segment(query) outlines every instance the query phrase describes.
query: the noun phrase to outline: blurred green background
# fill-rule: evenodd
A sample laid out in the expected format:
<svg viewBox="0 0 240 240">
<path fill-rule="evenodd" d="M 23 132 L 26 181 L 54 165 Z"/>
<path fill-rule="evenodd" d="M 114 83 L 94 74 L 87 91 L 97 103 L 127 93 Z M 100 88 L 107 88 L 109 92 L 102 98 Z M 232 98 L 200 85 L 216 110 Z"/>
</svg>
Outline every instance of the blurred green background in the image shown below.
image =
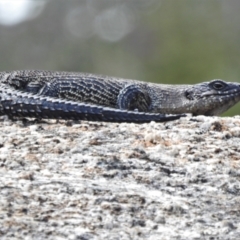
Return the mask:
<svg viewBox="0 0 240 240">
<path fill-rule="evenodd" d="M 240 34 L 240 0 L 116 0 L 12 0 L 6 1 L 0 0 L 0 71 L 22 69 L 39 69 L 69 71 L 81 71 L 154 82 L 183 84 L 200 82 L 218 78 L 230 81 L 240 82 L 240 50 L 239 46 Z M 224 115 L 235 115 L 240 113 L 239 104 Z"/>
</svg>

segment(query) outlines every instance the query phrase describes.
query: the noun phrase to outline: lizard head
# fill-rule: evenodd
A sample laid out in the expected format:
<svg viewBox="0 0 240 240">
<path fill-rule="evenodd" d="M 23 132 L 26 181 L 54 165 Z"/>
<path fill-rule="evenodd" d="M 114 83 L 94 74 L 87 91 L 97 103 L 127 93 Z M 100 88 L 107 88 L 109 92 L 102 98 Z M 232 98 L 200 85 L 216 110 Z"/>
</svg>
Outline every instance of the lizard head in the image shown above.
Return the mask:
<svg viewBox="0 0 240 240">
<path fill-rule="evenodd" d="M 210 82 L 206 82 L 190 86 L 186 89 L 184 93 L 186 98 L 185 105 L 187 112 L 193 113 L 195 115 L 206 115 L 210 116 L 215 115 L 219 115 L 227 110 L 238 102 L 240 101 L 240 83 L 235 83 L 227 82 L 217 79 Z"/>
</svg>

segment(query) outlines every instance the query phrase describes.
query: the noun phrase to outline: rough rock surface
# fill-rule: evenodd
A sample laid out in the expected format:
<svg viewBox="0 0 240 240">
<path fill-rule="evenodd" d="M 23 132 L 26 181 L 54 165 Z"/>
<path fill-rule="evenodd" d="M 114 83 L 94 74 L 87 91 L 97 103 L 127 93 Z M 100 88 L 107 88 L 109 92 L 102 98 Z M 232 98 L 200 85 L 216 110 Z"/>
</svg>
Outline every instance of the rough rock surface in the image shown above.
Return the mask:
<svg viewBox="0 0 240 240">
<path fill-rule="evenodd" d="M 127 124 L 61 121 L 52 120 L 39 122 L 13 121 L 1 117 L 0 124 L 0 239 L 7 239 L 196 239 L 200 238 L 239 239 L 240 229 L 240 117 L 229 118 L 207 117 L 188 117 L 176 121 L 164 123 L 134 124 Z"/>
</svg>

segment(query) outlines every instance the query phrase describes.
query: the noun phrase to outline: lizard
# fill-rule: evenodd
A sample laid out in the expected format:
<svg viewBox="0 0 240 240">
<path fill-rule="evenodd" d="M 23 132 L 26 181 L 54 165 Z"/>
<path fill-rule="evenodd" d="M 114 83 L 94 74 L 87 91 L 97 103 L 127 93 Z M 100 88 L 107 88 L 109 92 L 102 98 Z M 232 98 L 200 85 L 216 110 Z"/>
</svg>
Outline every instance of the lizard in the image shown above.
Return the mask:
<svg viewBox="0 0 240 240">
<path fill-rule="evenodd" d="M 28 117 L 54 119 L 69 119 L 112 122 L 133 122 L 140 123 L 154 121 L 161 122 L 179 119 L 189 113 L 196 115 L 206 115 L 208 116 L 219 115 L 240 101 L 240 83 L 228 82 L 218 79 L 192 85 L 175 85 L 151 83 L 128 79 L 124 79 L 86 73 L 31 70 L 17 70 L 19 71 L 0 72 L 0 115 L 7 115 L 10 117 Z"/>
</svg>

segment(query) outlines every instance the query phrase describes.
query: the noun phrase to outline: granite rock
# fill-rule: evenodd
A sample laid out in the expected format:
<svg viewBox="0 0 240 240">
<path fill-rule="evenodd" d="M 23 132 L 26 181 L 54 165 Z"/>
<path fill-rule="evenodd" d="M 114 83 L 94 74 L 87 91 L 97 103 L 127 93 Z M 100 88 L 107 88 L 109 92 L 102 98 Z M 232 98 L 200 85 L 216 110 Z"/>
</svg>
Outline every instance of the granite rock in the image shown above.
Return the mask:
<svg viewBox="0 0 240 240">
<path fill-rule="evenodd" d="M 240 117 L 227 118 L 198 116 L 194 117 L 189 116 L 176 121 L 163 123 L 135 124 L 48 120 L 44 121 L 24 120 L 12 121 L 3 117 L 0 120 L 0 239 L 198 239 L 202 238 L 236 239 L 240 237 Z"/>
</svg>

